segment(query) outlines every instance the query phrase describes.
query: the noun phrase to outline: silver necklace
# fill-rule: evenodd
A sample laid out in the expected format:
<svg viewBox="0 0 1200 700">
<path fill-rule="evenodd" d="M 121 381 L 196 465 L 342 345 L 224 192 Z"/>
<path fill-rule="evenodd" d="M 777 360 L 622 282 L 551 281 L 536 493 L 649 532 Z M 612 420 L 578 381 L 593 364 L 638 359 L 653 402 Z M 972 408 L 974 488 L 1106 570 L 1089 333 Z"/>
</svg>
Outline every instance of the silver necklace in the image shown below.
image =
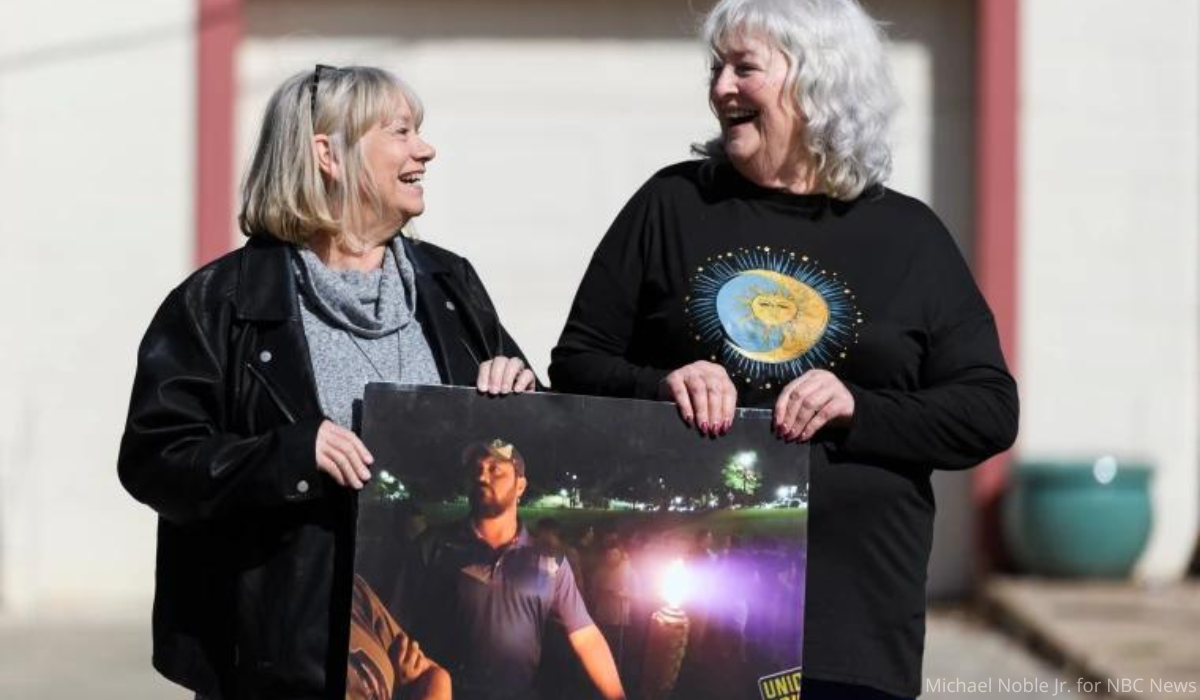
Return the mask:
<svg viewBox="0 0 1200 700">
<path fill-rule="evenodd" d="M 382 382 L 388 381 L 379 368 L 356 337 L 354 333 L 347 331 L 341 331 L 349 338 L 354 346 L 371 367 L 378 379 Z M 399 349 L 399 331 L 393 334 L 396 336 L 397 350 L 398 359 L 400 354 Z M 398 370 L 397 381 L 399 380 L 400 375 Z"/>
</svg>

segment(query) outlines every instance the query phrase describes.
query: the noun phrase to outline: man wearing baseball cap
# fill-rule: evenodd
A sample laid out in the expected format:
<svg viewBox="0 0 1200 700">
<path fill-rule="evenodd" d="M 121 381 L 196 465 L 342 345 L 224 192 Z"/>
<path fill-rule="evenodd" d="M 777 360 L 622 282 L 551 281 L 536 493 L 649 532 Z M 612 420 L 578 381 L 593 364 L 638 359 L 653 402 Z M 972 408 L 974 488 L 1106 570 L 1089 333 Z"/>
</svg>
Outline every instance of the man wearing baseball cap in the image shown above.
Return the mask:
<svg viewBox="0 0 1200 700">
<path fill-rule="evenodd" d="M 561 556 L 538 548 L 518 517 L 518 504 L 527 487 L 525 460 L 514 444 L 498 438 L 470 444 L 462 453 L 469 484 L 470 515 L 466 519 L 427 531 L 417 542 L 417 557 L 403 608 L 412 614 L 414 634 L 426 641 L 430 656 L 442 662 L 452 675 L 455 700 L 511 700 L 537 697 L 532 684 L 540 658 L 543 629 L 552 616 L 565 627 L 570 644 L 601 696 L 611 700 L 625 697 L 610 649 L 586 609 L 571 570 Z"/>
</svg>

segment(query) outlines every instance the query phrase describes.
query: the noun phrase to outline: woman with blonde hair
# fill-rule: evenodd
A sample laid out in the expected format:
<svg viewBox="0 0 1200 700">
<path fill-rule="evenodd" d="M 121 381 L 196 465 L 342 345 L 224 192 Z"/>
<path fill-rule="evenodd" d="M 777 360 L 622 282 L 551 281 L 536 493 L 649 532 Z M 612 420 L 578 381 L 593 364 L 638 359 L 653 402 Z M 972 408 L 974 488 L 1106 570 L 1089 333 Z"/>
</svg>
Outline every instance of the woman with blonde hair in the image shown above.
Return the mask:
<svg viewBox="0 0 1200 700">
<path fill-rule="evenodd" d="M 855 0 L 721 0 L 706 17 L 702 35 L 712 61 L 708 99 L 721 133 L 698 149 L 701 159 L 668 167 L 652 177 L 632 198 L 604 236 L 583 279 L 549 369 L 555 390 L 674 401 L 683 420 L 708 437 L 728 431 L 738 406 L 772 409 L 779 439 L 811 444 L 811 488 L 803 662 L 805 699 L 912 697 L 920 693 L 925 604 L 924 587 L 935 510 L 930 478 L 932 469 L 966 469 L 1011 446 L 1017 432 L 1018 396 L 1002 355 L 993 318 L 949 232 L 927 205 L 883 186 L 892 165 L 886 134 L 896 101 L 885 57 L 883 33 Z"/>
<path fill-rule="evenodd" d="M 160 514 L 153 663 L 166 677 L 208 698 L 331 698 L 343 695 L 349 642 L 355 506 L 354 492 L 371 478 L 372 456 L 355 432 L 364 387 L 369 381 L 469 385 L 492 394 L 526 391 L 536 384 L 470 263 L 447 250 L 404 236 L 401 229 L 424 210 L 423 179 L 436 151 L 419 134 L 424 112 L 414 92 L 393 75 L 376 67 L 317 67 L 288 78 L 271 96 L 244 189 L 240 222 L 247 244 L 197 271 L 171 293 L 153 318 L 139 350 L 137 371 L 118 466 L 125 489 Z M 428 668 L 416 650 L 407 649 L 408 668 Z"/>
</svg>

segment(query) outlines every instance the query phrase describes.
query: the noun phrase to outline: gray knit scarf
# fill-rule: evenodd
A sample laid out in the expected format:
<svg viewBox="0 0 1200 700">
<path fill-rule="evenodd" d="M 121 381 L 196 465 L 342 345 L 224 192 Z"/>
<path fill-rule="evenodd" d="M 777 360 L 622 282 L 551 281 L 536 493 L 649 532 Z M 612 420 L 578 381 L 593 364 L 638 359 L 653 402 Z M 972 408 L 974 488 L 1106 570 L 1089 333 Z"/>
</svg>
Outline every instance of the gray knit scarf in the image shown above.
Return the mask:
<svg viewBox="0 0 1200 700">
<path fill-rule="evenodd" d="M 417 293 L 413 268 L 405 253 L 401 239 L 398 235 L 385 250 L 383 265 L 374 271 L 333 270 L 325 266 L 314 252 L 306 248 L 297 248 L 296 267 L 304 328 L 308 342 L 322 410 L 329 418 L 346 427 L 353 427 L 357 424 L 355 406 L 368 382 L 381 381 L 417 384 L 441 384 L 440 378 L 430 349 L 415 315 Z"/>
</svg>

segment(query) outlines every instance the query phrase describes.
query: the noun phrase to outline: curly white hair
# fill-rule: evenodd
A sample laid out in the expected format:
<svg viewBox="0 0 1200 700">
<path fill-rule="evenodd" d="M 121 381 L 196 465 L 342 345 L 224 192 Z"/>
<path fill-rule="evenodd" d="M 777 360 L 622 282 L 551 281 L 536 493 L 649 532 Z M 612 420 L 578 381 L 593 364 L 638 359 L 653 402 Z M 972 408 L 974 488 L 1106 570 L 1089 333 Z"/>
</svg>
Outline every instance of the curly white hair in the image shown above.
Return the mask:
<svg viewBox="0 0 1200 700">
<path fill-rule="evenodd" d="M 821 190 L 835 199 L 850 200 L 859 196 L 865 189 L 884 182 L 891 173 L 891 154 L 888 138 L 889 127 L 899 102 L 885 54 L 886 39 L 880 25 L 854 0 L 722 0 L 705 17 L 700 36 L 714 54 L 720 54 L 731 38 L 751 34 L 760 36 L 782 52 L 788 62 L 788 84 L 805 125 L 803 144 L 817 169 L 817 179 Z M 695 148 L 698 154 L 710 157 L 724 157 L 724 141 L 719 137 Z"/>
</svg>

